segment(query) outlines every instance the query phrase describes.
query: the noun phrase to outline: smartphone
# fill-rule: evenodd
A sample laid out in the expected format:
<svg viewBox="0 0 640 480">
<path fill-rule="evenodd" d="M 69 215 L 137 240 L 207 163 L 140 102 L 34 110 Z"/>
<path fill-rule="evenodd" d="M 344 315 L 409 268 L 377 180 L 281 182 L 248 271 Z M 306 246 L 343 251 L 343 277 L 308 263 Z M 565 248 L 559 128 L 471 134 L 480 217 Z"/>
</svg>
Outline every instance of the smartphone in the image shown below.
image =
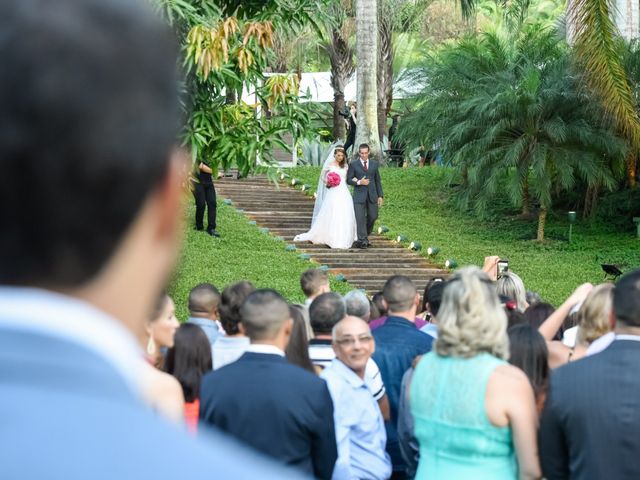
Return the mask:
<svg viewBox="0 0 640 480">
<path fill-rule="evenodd" d="M 508 270 L 509 263 L 508 260 L 504 259 L 500 259 L 497 264 L 497 278 L 501 278 Z"/>
</svg>

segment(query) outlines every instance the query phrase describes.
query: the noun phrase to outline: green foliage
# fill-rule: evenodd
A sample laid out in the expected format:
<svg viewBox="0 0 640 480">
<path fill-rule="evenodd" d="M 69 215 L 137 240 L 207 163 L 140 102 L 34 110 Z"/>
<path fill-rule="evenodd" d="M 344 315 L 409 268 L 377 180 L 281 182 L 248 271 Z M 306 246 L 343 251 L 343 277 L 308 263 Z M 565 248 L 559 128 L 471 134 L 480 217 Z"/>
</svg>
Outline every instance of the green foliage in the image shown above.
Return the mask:
<svg viewBox="0 0 640 480">
<path fill-rule="evenodd" d="M 195 164 L 203 161 L 215 170 L 236 165 L 245 174 L 255 168 L 257 159 L 267 163 L 271 162 L 273 149 L 279 147 L 290 149 L 288 138 L 293 137 L 294 142 L 304 136 L 310 121 L 307 105 L 298 102 L 298 78 L 289 74 L 266 78 L 263 73 L 273 52 L 274 31 L 293 35 L 308 26 L 317 27 L 316 9 L 325 1 L 315 0 L 274 0 L 269 2 L 192 0 L 152 0 L 178 33 L 183 49 L 183 65 L 186 71 L 184 104 L 187 118 L 183 134 L 183 142 L 190 150 Z M 242 102 L 243 89 L 248 90 L 252 99 L 249 103 Z"/>
<path fill-rule="evenodd" d="M 447 162 L 454 167 L 455 181 L 463 183 L 456 192 L 458 204 L 463 209 L 472 208 L 479 214 L 488 214 L 498 198 L 505 198 L 528 214 L 530 197 L 545 210 L 553 205 L 554 199 L 573 189 L 577 184 L 613 190 L 624 171 L 623 164 L 626 145 L 602 120 L 602 112 L 595 108 L 593 100 L 578 85 L 579 81 L 568 60 L 566 49 L 551 30 L 529 25 L 515 38 L 507 38 L 495 33 L 485 33 L 479 37 L 468 38 L 455 45 L 447 47 L 430 59 L 421 74 L 428 75 L 427 85 L 418 100 L 417 110 L 401 125 L 401 133 L 410 143 L 428 145 L 436 142 Z"/>
<path fill-rule="evenodd" d="M 266 233 L 262 232 L 258 226 L 249 224 L 245 216 L 237 212 L 233 206 L 226 205 L 218 201 L 218 230 L 221 234 L 221 238 L 214 238 L 205 233 L 193 230 L 194 207 L 190 203 L 186 213 L 187 218 L 184 243 L 179 263 L 168 290 L 176 304 L 178 318 L 183 321 L 188 317 L 187 298 L 190 289 L 199 283 L 206 282 L 212 283 L 221 290 L 228 285 L 243 280 L 249 280 L 259 288 L 274 288 L 292 302 L 302 302 L 304 298 L 299 283 L 300 274 L 307 269 L 320 266 L 309 261 L 300 259 L 299 252 L 285 250 L 285 243 Z M 344 293 L 353 288 L 349 285 L 332 278 L 331 284 L 332 290 Z"/>
<path fill-rule="evenodd" d="M 573 227 L 573 243 L 567 243 L 568 227 L 566 211 L 551 211 L 547 223 L 547 242 L 540 244 L 535 241 L 536 223 L 520 218 L 509 205 L 496 206 L 496 216 L 490 220 L 483 220 L 470 213 L 459 213 L 452 207 L 450 187 L 445 185 L 449 173 L 446 168 L 426 167 L 405 169 L 381 168 L 382 181 L 385 192 L 385 204 L 380 210 L 380 217 L 376 225 L 386 225 L 391 230 L 386 234 L 390 239 L 403 232 L 410 240 L 420 242 L 424 247 L 419 253 L 427 258 L 426 246 L 437 246 L 441 250 L 432 261 L 442 267 L 446 258 L 455 258 L 460 266 L 472 264 L 481 266 L 486 255 L 498 255 L 509 260 L 511 269 L 523 277 L 527 289 L 539 292 L 545 300 L 558 305 L 582 282 L 602 283 L 604 276 L 600 263 L 619 264 L 624 272 L 640 267 L 640 240 L 635 238 L 635 230 L 629 216 L 623 228 L 618 229 L 611 218 L 603 218 L 591 222 L 580 220 Z M 318 168 L 299 167 L 287 172 L 307 183 L 317 181 Z"/>
</svg>

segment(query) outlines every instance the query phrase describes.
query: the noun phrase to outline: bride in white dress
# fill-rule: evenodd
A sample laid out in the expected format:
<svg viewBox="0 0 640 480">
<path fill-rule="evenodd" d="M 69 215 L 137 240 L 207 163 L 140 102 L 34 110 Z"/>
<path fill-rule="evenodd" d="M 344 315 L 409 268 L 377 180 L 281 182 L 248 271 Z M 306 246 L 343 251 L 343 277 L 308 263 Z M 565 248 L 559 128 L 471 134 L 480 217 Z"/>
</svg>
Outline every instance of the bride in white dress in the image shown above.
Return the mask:
<svg viewBox="0 0 640 480">
<path fill-rule="evenodd" d="M 338 146 L 329 156 L 325 162 L 321 173 L 317 191 L 317 196 L 310 230 L 295 237 L 293 241 L 309 241 L 315 244 L 323 244 L 335 249 L 349 249 L 357 238 L 357 232 L 355 215 L 352 196 L 346 182 L 347 165 L 344 147 Z M 330 172 L 337 173 L 340 177 L 340 182 L 336 187 L 327 187 L 327 177 Z"/>
</svg>

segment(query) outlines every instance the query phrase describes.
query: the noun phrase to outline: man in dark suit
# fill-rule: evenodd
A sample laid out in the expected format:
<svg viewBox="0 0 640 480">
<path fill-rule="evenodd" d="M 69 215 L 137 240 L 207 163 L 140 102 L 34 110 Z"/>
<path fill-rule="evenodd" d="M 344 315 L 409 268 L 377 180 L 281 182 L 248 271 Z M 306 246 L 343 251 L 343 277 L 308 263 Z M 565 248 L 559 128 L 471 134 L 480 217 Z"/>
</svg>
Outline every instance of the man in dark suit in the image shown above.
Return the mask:
<svg viewBox="0 0 640 480">
<path fill-rule="evenodd" d="M 359 146 L 359 158 L 352 161 L 349 165 L 347 173 L 347 183 L 354 187 L 353 197 L 357 228 L 357 240 L 353 246 L 357 248 L 368 248 L 370 244 L 367 236 L 372 232 L 374 224 L 378 216 L 378 208 L 383 205 L 384 198 L 379 171 L 379 164 L 374 160 L 369 160 L 369 147 L 366 143 Z"/>
<path fill-rule="evenodd" d="M 544 475 L 548 480 L 563 479 L 640 479 L 640 377 L 637 370 L 640 363 L 640 270 L 636 270 L 622 278 L 616 285 L 613 295 L 612 321 L 615 317 L 615 341 L 602 352 L 568 364 L 555 370 L 551 376 L 549 392 L 542 417 L 539 435 L 539 446 L 541 462 Z"/>
<path fill-rule="evenodd" d="M 415 324 L 416 310 L 419 303 L 420 297 L 414 284 L 408 277 L 397 275 L 388 279 L 383 288 L 383 297 L 388 309 L 388 317 L 384 325 L 373 330 L 376 346 L 376 350 L 372 357 L 379 366 L 383 381 L 389 398 L 391 417 L 385 424 L 387 432 L 387 449 L 392 461 L 394 473 L 394 478 L 405 479 L 406 465 L 401 453 L 397 428 L 400 397 L 402 379 L 405 373 L 411 366 L 415 358 L 430 351 L 432 346 L 433 338 L 419 330 Z"/>
<path fill-rule="evenodd" d="M 231 434 L 247 444 L 287 465 L 293 466 L 316 478 L 330 480 L 337 457 L 337 451 L 333 415 L 333 405 L 326 383 L 315 375 L 287 362 L 283 354 L 289 340 L 292 325 L 287 302 L 274 290 L 258 290 L 249 295 L 241 309 L 242 324 L 251 341 L 246 353 L 235 362 L 206 375 L 202 381 L 200 401 L 200 417 L 203 422 Z"/>
<path fill-rule="evenodd" d="M 195 218 L 197 230 L 202 231 L 204 228 L 203 220 L 204 218 L 205 206 L 207 211 L 207 233 L 214 237 L 221 237 L 216 230 L 216 212 L 217 212 L 215 187 L 213 183 L 213 169 L 203 161 L 200 161 L 197 166 L 197 170 L 192 180 L 193 194 L 195 201 L 196 209 Z"/>
</svg>

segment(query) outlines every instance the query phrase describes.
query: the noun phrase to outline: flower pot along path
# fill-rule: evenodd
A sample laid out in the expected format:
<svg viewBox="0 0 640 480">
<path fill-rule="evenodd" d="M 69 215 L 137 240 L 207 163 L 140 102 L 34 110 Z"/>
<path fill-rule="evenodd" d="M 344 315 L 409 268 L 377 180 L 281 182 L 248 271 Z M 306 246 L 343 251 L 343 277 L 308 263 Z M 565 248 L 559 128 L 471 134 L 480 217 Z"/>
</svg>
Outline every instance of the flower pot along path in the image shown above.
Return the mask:
<svg viewBox="0 0 640 480">
<path fill-rule="evenodd" d="M 268 228 L 270 234 L 281 237 L 290 245 L 295 245 L 298 253 L 307 253 L 315 263 L 329 267 L 330 273 L 337 275 L 342 274 L 350 284 L 357 288 L 362 288 L 370 295 L 381 290 L 387 278 L 393 275 L 400 274 L 411 277 L 421 293 L 429 279 L 438 276 L 449 276 L 447 272 L 431 264 L 420 254 L 379 235 L 370 236 L 372 247 L 368 249 L 333 250 L 323 245 L 316 245 L 309 242 L 293 242 L 293 237 L 297 234 L 305 232 L 309 229 L 313 212 L 314 198 L 302 192 L 281 184 L 279 189 L 264 175 L 237 180 L 229 177 L 218 179 L 215 184 L 218 198 L 231 199 L 235 208 L 242 209 L 245 216 L 250 220 L 255 220 L 258 226 Z"/>
</svg>

